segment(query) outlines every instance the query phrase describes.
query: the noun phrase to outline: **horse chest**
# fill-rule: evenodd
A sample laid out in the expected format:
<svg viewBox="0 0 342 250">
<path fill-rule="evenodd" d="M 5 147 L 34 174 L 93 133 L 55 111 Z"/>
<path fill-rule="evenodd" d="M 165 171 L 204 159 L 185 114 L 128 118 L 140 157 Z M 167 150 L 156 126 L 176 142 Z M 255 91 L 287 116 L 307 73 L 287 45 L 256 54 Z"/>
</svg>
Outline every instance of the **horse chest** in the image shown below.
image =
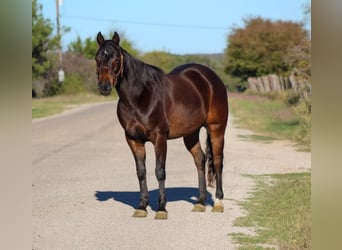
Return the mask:
<svg viewBox="0 0 342 250">
<path fill-rule="evenodd" d="M 118 117 L 121 125 L 125 131 L 126 135 L 130 137 L 131 139 L 135 139 L 143 141 L 151 141 L 153 142 L 156 137 L 158 133 L 167 132 L 167 126 L 164 119 L 160 119 L 160 114 L 156 113 L 144 114 L 139 114 L 139 112 L 135 110 L 123 108 L 118 107 Z"/>
</svg>

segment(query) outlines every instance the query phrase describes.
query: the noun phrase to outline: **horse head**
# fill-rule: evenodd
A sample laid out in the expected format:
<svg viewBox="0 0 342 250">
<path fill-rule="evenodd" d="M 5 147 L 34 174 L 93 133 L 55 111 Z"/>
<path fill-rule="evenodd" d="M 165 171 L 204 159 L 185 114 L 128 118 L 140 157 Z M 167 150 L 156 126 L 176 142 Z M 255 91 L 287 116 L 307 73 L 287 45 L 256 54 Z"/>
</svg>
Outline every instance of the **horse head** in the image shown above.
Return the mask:
<svg viewBox="0 0 342 250">
<path fill-rule="evenodd" d="M 98 50 L 95 57 L 97 67 L 96 71 L 98 79 L 98 83 L 97 87 L 102 95 L 106 96 L 110 94 L 112 89 L 117 83 L 119 78 L 123 76 L 123 56 L 121 48 L 119 45 L 120 39 L 119 35 L 115 32 L 111 40 L 105 40 L 100 31 L 97 35 L 97 42 L 99 46 Z"/>
</svg>

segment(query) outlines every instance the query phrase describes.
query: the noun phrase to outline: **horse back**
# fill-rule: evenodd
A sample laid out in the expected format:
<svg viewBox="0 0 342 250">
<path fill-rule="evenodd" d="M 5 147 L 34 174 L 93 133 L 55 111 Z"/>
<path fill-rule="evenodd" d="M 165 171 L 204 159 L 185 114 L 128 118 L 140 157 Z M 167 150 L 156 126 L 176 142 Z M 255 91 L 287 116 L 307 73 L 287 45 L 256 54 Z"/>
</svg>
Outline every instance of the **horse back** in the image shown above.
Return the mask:
<svg viewBox="0 0 342 250">
<path fill-rule="evenodd" d="M 169 90 L 169 94 L 170 106 L 168 116 L 170 127 L 170 138 L 175 137 L 184 136 L 180 134 L 187 130 L 190 132 L 208 123 L 217 122 L 225 126 L 228 114 L 228 102 L 226 89 L 222 81 L 213 70 L 203 65 L 197 64 L 185 64 L 177 67 L 168 74 L 167 75 Z"/>
</svg>

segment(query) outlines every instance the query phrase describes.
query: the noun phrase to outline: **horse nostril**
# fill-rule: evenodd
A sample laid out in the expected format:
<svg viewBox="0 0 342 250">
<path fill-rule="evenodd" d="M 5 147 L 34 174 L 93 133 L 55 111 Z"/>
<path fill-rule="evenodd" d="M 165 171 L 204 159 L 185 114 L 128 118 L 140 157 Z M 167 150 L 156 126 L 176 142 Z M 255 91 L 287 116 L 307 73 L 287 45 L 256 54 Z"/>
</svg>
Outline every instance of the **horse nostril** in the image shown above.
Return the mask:
<svg viewBox="0 0 342 250">
<path fill-rule="evenodd" d="M 108 80 L 105 85 L 106 90 L 111 90 L 112 88 L 111 84 Z"/>
</svg>

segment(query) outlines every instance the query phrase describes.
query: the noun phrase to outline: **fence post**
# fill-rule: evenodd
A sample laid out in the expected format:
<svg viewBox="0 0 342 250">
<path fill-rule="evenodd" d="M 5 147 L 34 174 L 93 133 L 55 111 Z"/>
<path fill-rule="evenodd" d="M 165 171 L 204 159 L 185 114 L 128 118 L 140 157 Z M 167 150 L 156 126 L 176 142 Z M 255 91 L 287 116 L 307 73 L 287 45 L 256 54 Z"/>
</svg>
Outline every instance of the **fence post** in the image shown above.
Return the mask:
<svg viewBox="0 0 342 250">
<path fill-rule="evenodd" d="M 261 78 L 263 83 L 264 89 L 266 93 L 270 92 L 271 88 L 270 90 L 270 85 L 268 76 L 262 76 Z"/>
<path fill-rule="evenodd" d="M 269 75 L 269 77 L 271 81 L 272 91 L 280 92 L 281 90 L 281 89 L 279 78 L 276 74 L 273 74 Z"/>
<path fill-rule="evenodd" d="M 258 82 L 257 86 L 258 86 L 259 93 L 265 93 L 265 91 L 261 77 L 259 77 L 257 78 Z"/>
<path fill-rule="evenodd" d="M 252 89 L 252 91 L 258 92 L 257 83 L 257 79 L 253 77 L 248 77 L 248 78 L 247 80 L 249 84 L 251 89 Z"/>
<path fill-rule="evenodd" d="M 290 84 L 291 82 L 291 87 L 295 93 L 298 93 L 298 88 L 296 79 L 294 73 L 292 72 L 289 78 Z"/>
</svg>

